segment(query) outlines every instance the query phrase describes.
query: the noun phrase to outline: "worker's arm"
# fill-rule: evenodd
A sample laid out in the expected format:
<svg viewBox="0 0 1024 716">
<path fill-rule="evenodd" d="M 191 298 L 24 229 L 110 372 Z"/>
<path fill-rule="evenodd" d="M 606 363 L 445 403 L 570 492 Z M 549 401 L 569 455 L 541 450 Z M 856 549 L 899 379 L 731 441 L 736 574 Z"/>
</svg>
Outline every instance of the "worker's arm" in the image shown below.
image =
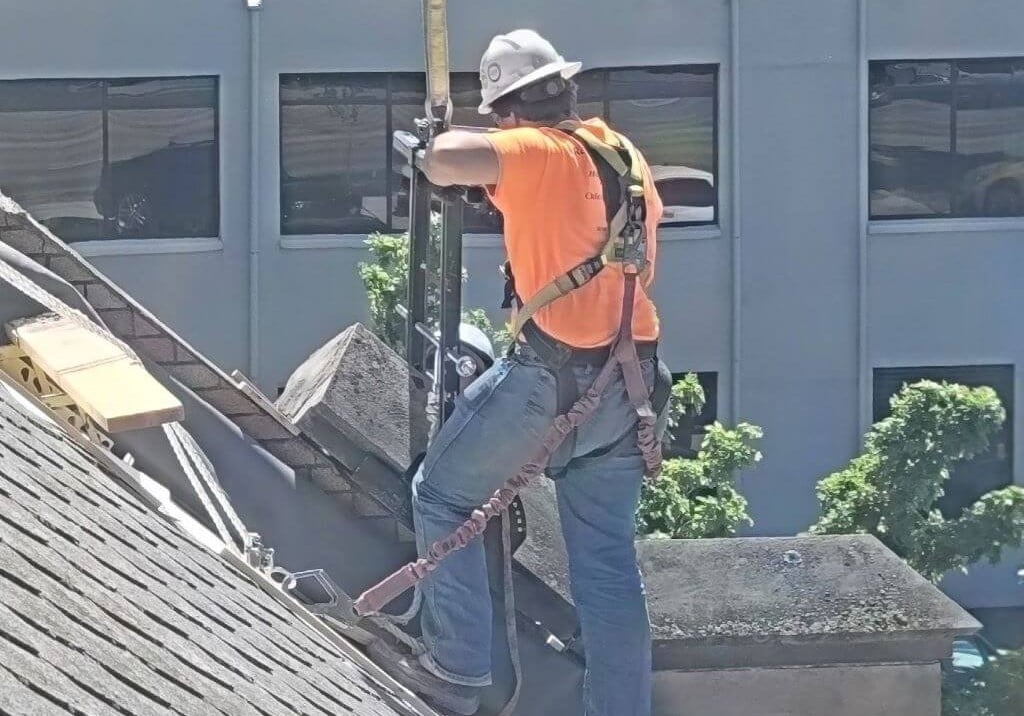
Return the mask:
<svg viewBox="0 0 1024 716">
<path fill-rule="evenodd" d="M 491 144 L 482 133 L 456 130 L 452 130 L 436 136 L 428 148 L 420 164 L 422 170 L 433 184 L 440 186 L 483 186 L 496 184 L 499 176 L 499 163 L 497 154 Z"/>
</svg>

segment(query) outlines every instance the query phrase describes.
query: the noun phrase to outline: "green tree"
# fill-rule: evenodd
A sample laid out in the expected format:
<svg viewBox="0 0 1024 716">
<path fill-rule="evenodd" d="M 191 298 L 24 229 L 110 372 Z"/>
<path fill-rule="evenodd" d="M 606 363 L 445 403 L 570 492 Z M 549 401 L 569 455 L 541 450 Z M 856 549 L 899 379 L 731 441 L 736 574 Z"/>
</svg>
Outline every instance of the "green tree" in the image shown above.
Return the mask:
<svg viewBox="0 0 1024 716">
<path fill-rule="evenodd" d="M 406 322 L 396 311 L 397 305 L 406 303 L 408 291 L 409 237 L 407 233 L 402 235 L 373 234 L 366 241 L 373 260 L 358 264 L 358 271 L 368 297 L 371 328 L 379 338 L 401 355 L 405 354 L 405 338 Z M 439 313 L 440 299 L 438 275 L 440 235 L 440 217 L 433 215 L 427 253 L 427 285 L 427 325 L 436 325 Z M 462 321 L 479 327 L 491 339 L 496 355 L 500 355 L 509 345 L 511 338 L 506 329 L 495 329 L 483 309 L 475 308 L 463 311 Z M 462 281 L 466 281 L 467 275 L 463 268 Z"/>
<path fill-rule="evenodd" d="M 944 675 L 942 695 L 943 716 L 1019 716 L 1024 699 L 1024 650 L 1004 651 L 997 659 L 988 663 L 964 682 L 954 676 Z"/>
<path fill-rule="evenodd" d="M 759 427 L 743 423 L 731 430 L 717 422 L 708 428 L 696 458 L 666 458 L 661 479 L 644 485 L 637 517 L 639 534 L 653 537 L 694 538 L 733 536 L 741 524 L 753 524 L 748 512 L 746 500 L 735 487 L 735 479 L 738 472 L 751 466 L 762 458 L 755 446 L 763 434 Z M 688 373 L 672 387 L 668 413 L 667 445 L 678 430 L 680 437 L 688 438 L 695 417 L 703 411 L 706 397 L 695 373 Z"/>
<path fill-rule="evenodd" d="M 734 485 L 737 472 L 752 466 L 762 458 L 755 446 L 763 434 L 759 427 L 743 422 L 731 430 L 717 422 L 709 427 L 696 458 L 673 458 L 665 460 L 662 475 L 659 480 L 644 485 L 637 517 L 639 534 L 653 537 L 684 538 L 732 537 L 742 524 L 752 525 L 747 502 Z"/>
<path fill-rule="evenodd" d="M 373 258 L 371 262 L 362 262 L 357 266 L 367 294 L 373 332 L 383 341 L 404 356 L 405 322 L 395 308 L 407 300 L 408 287 L 407 270 L 409 258 L 409 246 L 408 235 L 373 234 L 366 241 Z"/>
<path fill-rule="evenodd" d="M 669 404 L 667 430 L 665 437 L 666 446 L 675 439 L 676 431 L 685 424 L 684 434 L 688 434 L 693 427 L 693 419 L 702 412 L 706 402 L 706 397 L 697 375 L 691 372 L 686 374 L 683 379 L 673 383 Z"/>
<path fill-rule="evenodd" d="M 865 451 L 844 469 L 821 480 L 817 492 L 822 514 L 810 532 L 817 534 L 872 533 L 923 575 L 936 582 L 949 570 L 963 569 L 980 559 L 997 562 L 1004 547 L 1019 546 L 1024 538 L 1024 488 L 1010 487 L 988 493 L 952 519 L 945 519 L 936 506 L 953 466 L 987 450 L 991 439 L 1005 420 L 1005 412 L 992 388 L 970 388 L 959 385 L 925 381 L 906 387 L 891 400 L 891 416 L 873 426 L 867 436 Z"/>
</svg>

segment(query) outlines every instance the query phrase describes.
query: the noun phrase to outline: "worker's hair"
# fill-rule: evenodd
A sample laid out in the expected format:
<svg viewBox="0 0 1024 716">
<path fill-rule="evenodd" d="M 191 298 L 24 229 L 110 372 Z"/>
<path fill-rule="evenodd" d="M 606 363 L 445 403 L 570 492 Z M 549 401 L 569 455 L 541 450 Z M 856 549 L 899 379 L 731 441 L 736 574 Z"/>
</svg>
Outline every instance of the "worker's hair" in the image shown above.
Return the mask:
<svg viewBox="0 0 1024 716">
<path fill-rule="evenodd" d="M 533 122 L 547 122 L 556 123 L 576 116 L 577 108 L 577 86 L 575 82 L 557 77 L 539 81 L 510 94 L 494 100 L 491 104 L 492 112 L 503 119 L 513 114 L 520 119 Z M 550 94 L 553 89 L 558 94 Z"/>
</svg>

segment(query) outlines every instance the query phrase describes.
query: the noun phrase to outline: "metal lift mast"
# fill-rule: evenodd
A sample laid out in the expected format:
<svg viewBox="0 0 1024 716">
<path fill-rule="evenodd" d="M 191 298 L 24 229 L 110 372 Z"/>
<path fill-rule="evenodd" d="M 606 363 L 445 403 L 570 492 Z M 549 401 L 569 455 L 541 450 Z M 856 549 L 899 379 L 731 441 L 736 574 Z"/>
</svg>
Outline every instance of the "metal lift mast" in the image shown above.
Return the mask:
<svg viewBox="0 0 1024 716">
<path fill-rule="evenodd" d="M 444 188 L 433 185 L 421 170 L 419 164 L 430 141 L 438 134 L 450 128 L 453 108 L 450 92 L 445 0 L 423 0 L 426 56 L 426 84 L 425 117 L 416 121 L 416 132 L 395 132 L 394 147 L 406 158 L 411 197 L 409 279 L 406 339 L 407 359 L 413 374 L 425 375 L 434 370 L 438 374 L 431 376 L 437 385 L 441 424 L 451 415 L 461 378 L 470 378 L 477 369 L 472 359 L 460 354 L 459 329 L 461 318 L 463 212 L 467 197 L 465 188 Z M 431 213 L 435 201 L 441 202 L 441 233 L 439 274 L 440 312 L 436 334 L 427 317 L 428 271 L 428 248 L 431 236 Z M 427 365 L 431 347 L 436 351 L 437 359 L 434 366 Z"/>
</svg>

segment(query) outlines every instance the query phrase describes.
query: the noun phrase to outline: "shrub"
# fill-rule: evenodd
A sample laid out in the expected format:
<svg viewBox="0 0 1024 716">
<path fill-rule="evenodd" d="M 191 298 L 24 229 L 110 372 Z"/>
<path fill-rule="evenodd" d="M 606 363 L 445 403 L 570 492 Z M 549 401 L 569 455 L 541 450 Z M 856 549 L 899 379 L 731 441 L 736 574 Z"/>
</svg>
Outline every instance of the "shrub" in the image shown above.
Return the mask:
<svg viewBox="0 0 1024 716">
<path fill-rule="evenodd" d="M 872 533 L 923 575 L 936 582 L 951 569 L 962 569 L 980 559 L 997 562 L 1004 547 L 1019 546 L 1024 538 L 1024 489 L 1012 487 L 989 492 L 953 519 L 945 519 L 936 506 L 953 466 L 987 450 L 991 439 L 1005 420 L 1005 412 L 992 388 L 970 388 L 959 385 L 925 381 L 906 387 L 891 400 L 892 415 L 873 426 L 867 437 L 865 452 L 840 471 L 821 480 L 817 490 L 822 515 L 810 531 L 816 534 Z"/>
</svg>

